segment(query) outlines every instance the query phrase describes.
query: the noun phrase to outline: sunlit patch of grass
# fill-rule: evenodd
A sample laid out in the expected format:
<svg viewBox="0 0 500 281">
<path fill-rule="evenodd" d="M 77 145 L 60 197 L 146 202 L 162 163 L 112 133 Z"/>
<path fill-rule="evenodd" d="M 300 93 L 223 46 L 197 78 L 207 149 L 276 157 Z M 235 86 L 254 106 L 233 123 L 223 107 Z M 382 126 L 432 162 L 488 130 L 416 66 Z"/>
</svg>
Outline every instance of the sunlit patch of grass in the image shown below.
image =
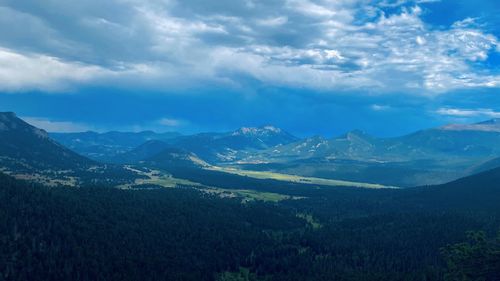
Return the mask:
<svg viewBox="0 0 500 281">
<path fill-rule="evenodd" d="M 292 182 L 296 183 L 316 185 L 333 186 L 358 187 L 363 188 L 371 188 L 375 189 L 386 188 L 398 188 L 393 186 L 387 186 L 379 184 L 375 184 L 355 182 L 339 180 L 328 179 L 311 177 L 307 177 L 295 175 L 285 174 L 272 172 L 260 171 L 255 171 L 243 170 L 225 167 L 211 166 L 205 169 L 223 172 L 260 179 L 272 179 L 282 181 Z"/>
<path fill-rule="evenodd" d="M 249 199 L 254 200 L 269 202 L 278 202 L 283 200 L 287 200 L 293 198 L 290 196 L 281 194 L 265 192 L 261 192 L 250 190 L 234 190 L 232 191 L 241 196 Z"/>
<path fill-rule="evenodd" d="M 219 188 L 215 187 L 207 187 L 199 190 L 211 194 L 215 194 L 223 198 L 236 198 L 241 197 L 243 203 L 251 201 L 277 202 L 285 200 L 292 200 L 301 199 L 305 197 L 300 197 L 281 194 L 268 192 L 263 192 L 252 190 L 228 189 Z"/>
<path fill-rule="evenodd" d="M 269 202 L 278 202 L 284 200 L 302 198 L 292 196 L 268 192 L 262 192 L 251 190 L 229 189 L 207 186 L 198 183 L 183 179 L 175 178 L 171 175 L 162 171 L 149 169 L 145 171 L 143 171 L 127 166 L 126 168 L 137 173 L 137 174 L 148 177 L 145 179 L 137 179 L 133 184 L 129 184 L 118 186 L 118 188 L 129 189 L 136 185 L 147 185 L 147 184 L 160 186 L 166 188 L 173 188 L 181 186 L 190 186 L 198 189 L 203 192 L 215 194 L 221 197 L 232 198 L 240 197 L 243 198 L 243 202 L 253 201 L 253 200 Z"/>
<path fill-rule="evenodd" d="M 192 182 L 188 180 L 176 178 L 169 174 L 158 170 L 148 169 L 146 171 L 142 171 L 134 168 L 130 166 L 126 166 L 126 168 L 142 176 L 146 176 L 147 178 L 136 179 L 133 184 L 128 184 L 117 186 L 117 188 L 128 189 L 135 185 L 146 185 L 148 184 L 155 185 L 167 188 L 174 188 L 180 186 L 184 186 L 201 187 L 202 185 L 198 183 Z"/>
</svg>

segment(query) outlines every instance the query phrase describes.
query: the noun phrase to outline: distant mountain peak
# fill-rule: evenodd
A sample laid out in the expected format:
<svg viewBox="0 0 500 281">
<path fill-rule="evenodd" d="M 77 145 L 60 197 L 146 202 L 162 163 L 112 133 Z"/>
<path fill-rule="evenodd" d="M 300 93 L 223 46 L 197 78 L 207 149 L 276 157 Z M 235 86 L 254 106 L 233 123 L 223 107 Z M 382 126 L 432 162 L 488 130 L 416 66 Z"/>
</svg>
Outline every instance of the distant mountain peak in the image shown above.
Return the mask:
<svg viewBox="0 0 500 281">
<path fill-rule="evenodd" d="M 309 137 L 303 140 L 300 141 L 310 143 L 317 142 L 323 142 L 328 140 L 324 137 L 320 135 L 315 135 L 310 137 Z"/>
<path fill-rule="evenodd" d="M 153 156 L 146 159 L 145 161 L 150 164 L 161 167 L 165 168 L 180 167 L 206 167 L 210 166 L 208 163 L 201 159 L 195 154 L 189 151 L 182 149 L 170 147 L 162 150 L 158 153 Z"/>
<path fill-rule="evenodd" d="M 355 129 L 357 130 L 353 130 L 347 133 L 347 135 L 365 136 L 369 135 L 365 132 L 361 130 Z"/>
<path fill-rule="evenodd" d="M 0 112 L 0 118 L 6 117 L 9 118 L 15 118 L 17 117 L 15 113 L 13 112 Z"/>
<path fill-rule="evenodd" d="M 450 124 L 442 127 L 439 129 L 454 131 L 475 131 L 496 132 L 500 132 L 500 118 L 494 118 L 496 119 L 492 119 L 472 124 Z"/>
<path fill-rule="evenodd" d="M 342 139 L 346 139 L 350 140 L 355 139 L 367 139 L 371 138 L 371 136 L 365 132 L 361 130 L 352 130 L 354 131 L 350 131 L 340 137 Z"/>
<path fill-rule="evenodd" d="M 267 126 L 255 127 L 243 127 L 233 132 L 232 135 L 236 136 L 239 135 L 255 136 L 270 135 L 280 134 L 283 133 L 283 130 L 279 128 L 269 125 L 265 125 Z"/>
<path fill-rule="evenodd" d="M 276 133 L 280 133 L 282 130 L 279 128 L 269 125 L 261 127 L 265 130 L 271 131 Z"/>
</svg>

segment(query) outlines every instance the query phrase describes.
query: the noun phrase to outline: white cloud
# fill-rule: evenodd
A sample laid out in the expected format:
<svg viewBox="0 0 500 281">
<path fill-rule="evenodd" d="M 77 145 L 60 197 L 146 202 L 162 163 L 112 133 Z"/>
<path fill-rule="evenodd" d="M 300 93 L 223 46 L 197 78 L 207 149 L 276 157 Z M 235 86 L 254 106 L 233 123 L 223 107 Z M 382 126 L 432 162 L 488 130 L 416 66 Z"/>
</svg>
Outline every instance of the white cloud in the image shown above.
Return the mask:
<svg viewBox="0 0 500 281">
<path fill-rule="evenodd" d="M 154 72 L 148 66 L 142 65 L 123 65 L 119 66 L 115 69 L 108 69 L 95 65 L 90 65 L 78 62 L 64 61 L 59 58 L 40 54 L 28 54 L 18 53 L 12 50 L 0 48 L 0 90 L 5 91 L 19 91 L 36 89 L 50 91 L 59 91 L 64 89 L 70 85 L 76 83 L 84 83 L 98 79 L 109 78 L 125 75 L 148 73 Z"/>
<path fill-rule="evenodd" d="M 261 19 L 257 20 L 257 22 L 260 26 L 261 25 L 269 27 L 274 27 L 283 25 L 287 23 L 288 22 L 288 18 L 286 17 L 280 16 L 282 17 L 274 17 L 265 19 Z"/>
<path fill-rule="evenodd" d="M 420 36 L 417 36 L 416 39 L 417 44 L 420 45 L 424 45 L 426 42 L 425 38 Z"/>
<path fill-rule="evenodd" d="M 212 3 L 196 0 L 126 0 L 111 0 L 106 3 L 106 9 L 96 8 L 103 4 L 99 1 L 85 1 L 73 6 L 62 0 L 55 0 L 31 10 L 21 5 L 12 4 L 0 9 L 0 23 L 8 22 L 1 25 L 0 52 L 0 91 L 19 91 L 37 89 L 49 91 L 60 90 L 75 84 L 105 84 L 161 88 L 177 86 L 188 87 L 206 82 L 236 85 L 242 75 L 271 84 L 333 90 L 365 90 L 378 93 L 395 92 L 434 95 L 456 89 L 490 87 L 500 87 L 500 76 L 479 65 L 488 59 L 491 53 L 500 51 L 500 45 L 497 37 L 486 33 L 470 18 L 457 22 L 446 29 L 429 26 L 422 19 L 422 9 L 416 4 L 411 8 L 409 3 L 423 3 L 429 0 L 407 1 L 403 0 L 370 2 L 359 0 L 308 0 L 238 1 L 222 0 Z M 399 13 L 385 14 L 382 7 L 398 7 Z M 55 14 L 64 14 L 67 18 L 61 20 Z M 16 28 L 28 23 L 30 28 Z"/>
<path fill-rule="evenodd" d="M 184 124 L 185 122 L 182 120 L 170 118 L 163 118 L 159 120 L 158 119 L 158 123 L 163 126 L 170 127 L 178 127 Z"/>
<path fill-rule="evenodd" d="M 347 2 L 343 1 L 333 2 L 328 3 L 331 5 L 325 5 L 317 4 L 312 1 L 306 0 L 286 0 L 285 3 L 286 7 L 299 13 L 315 17 L 331 17 L 340 13 L 332 8 L 337 5 L 337 9 L 338 8 Z"/>
<path fill-rule="evenodd" d="M 38 89 L 53 90 L 58 88 L 63 84 L 67 82 L 84 82 L 103 75 L 107 71 L 97 66 L 91 66 L 77 63 L 65 62 L 57 58 L 44 55 L 36 55 L 32 54 L 28 55 L 17 53 L 11 50 L 5 49 L 0 49 L 0 89 L 5 90 L 21 90 Z"/>
<path fill-rule="evenodd" d="M 492 110 L 493 109 L 470 109 L 448 108 L 441 108 L 436 111 L 439 115 L 442 115 L 456 117 L 481 117 L 500 118 L 500 112 Z"/>
</svg>

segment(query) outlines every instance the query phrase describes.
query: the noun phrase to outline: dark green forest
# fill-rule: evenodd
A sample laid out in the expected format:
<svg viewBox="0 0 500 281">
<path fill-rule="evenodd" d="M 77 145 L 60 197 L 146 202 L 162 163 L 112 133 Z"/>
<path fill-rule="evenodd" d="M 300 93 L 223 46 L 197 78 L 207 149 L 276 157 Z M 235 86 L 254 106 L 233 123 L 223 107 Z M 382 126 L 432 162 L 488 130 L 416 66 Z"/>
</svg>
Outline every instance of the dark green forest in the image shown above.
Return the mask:
<svg viewBox="0 0 500 281">
<path fill-rule="evenodd" d="M 500 209 L 497 205 L 500 190 L 489 182 L 479 183 L 484 188 L 477 188 L 471 193 L 468 180 L 446 186 L 400 190 L 371 190 L 347 188 L 313 188 L 296 184 L 291 191 L 303 195 L 303 199 L 268 203 L 256 201 L 244 203 L 238 198 L 221 198 L 189 188 L 146 190 L 122 190 L 99 187 L 73 188 L 40 186 L 15 180 L 7 176 L 0 175 L 0 280 L 499 280 L 499 241 L 495 237 L 500 225 Z M 280 189 L 269 182 L 271 188 Z"/>
</svg>

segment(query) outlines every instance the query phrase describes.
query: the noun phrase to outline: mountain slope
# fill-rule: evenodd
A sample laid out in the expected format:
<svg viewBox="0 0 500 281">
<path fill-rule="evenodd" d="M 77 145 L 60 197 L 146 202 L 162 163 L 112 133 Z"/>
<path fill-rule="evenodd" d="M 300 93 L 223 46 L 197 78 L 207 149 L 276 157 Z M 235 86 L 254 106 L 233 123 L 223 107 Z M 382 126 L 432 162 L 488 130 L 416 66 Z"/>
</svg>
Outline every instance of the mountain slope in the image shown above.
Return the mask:
<svg viewBox="0 0 500 281">
<path fill-rule="evenodd" d="M 48 185 L 79 185 L 84 183 L 101 184 L 108 184 L 112 185 L 123 182 L 128 182 L 136 178 L 135 174 L 119 166 L 111 165 L 104 165 L 82 156 L 66 148 L 50 138 L 46 132 L 31 125 L 18 118 L 14 113 L 9 112 L 5 113 L 0 113 L 0 170 L 4 172 L 19 178 L 36 181 Z"/>
<path fill-rule="evenodd" d="M 263 157 L 279 158 L 281 157 L 298 159 L 318 157 L 357 160 L 368 160 L 372 158 L 382 161 L 406 161 L 426 159 L 458 158 L 474 158 L 489 157 L 500 154 L 500 132 L 479 130 L 451 130 L 439 128 L 419 131 L 402 137 L 377 139 L 359 131 L 353 131 L 341 136 L 330 139 L 315 137 L 291 143 L 285 146 L 273 147 L 263 153 Z"/>
<path fill-rule="evenodd" d="M 475 166 L 471 169 L 472 173 L 479 173 L 494 169 L 500 167 L 500 157 L 498 157 L 496 158 L 490 159 Z"/>
<path fill-rule="evenodd" d="M 282 145 L 298 140 L 298 138 L 279 128 L 271 126 L 265 126 L 261 127 L 244 127 L 237 130 L 233 132 L 229 135 L 224 136 L 223 140 L 229 144 L 238 145 L 243 148 L 251 148 L 262 149 L 278 145 Z"/>
<path fill-rule="evenodd" d="M 241 166 L 245 169 L 266 170 L 316 177 L 322 177 L 409 187 L 419 185 L 444 183 L 476 172 L 495 167 L 495 163 L 484 163 L 488 167 L 476 168 L 481 164 L 500 155 L 500 141 L 499 120 L 491 120 L 471 125 L 451 125 L 439 128 L 423 130 L 400 137 L 388 138 L 376 138 L 359 131 L 353 131 L 341 136 L 329 139 L 314 137 L 287 144 L 274 147 L 248 155 L 234 161 L 233 165 Z"/>
<path fill-rule="evenodd" d="M 171 147 L 171 145 L 163 141 L 157 140 L 151 140 L 144 143 L 139 146 L 128 152 L 119 154 L 112 158 L 108 161 L 115 163 L 120 163 L 129 164 L 138 162 L 142 160 L 145 160 L 157 154 L 166 149 Z"/>
<path fill-rule="evenodd" d="M 336 138 L 328 139 L 318 136 L 311 137 L 284 145 L 275 146 L 261 153 L 261 155 L 252 155 L 247 159 L 240 160 L 241 163 L 246 162 L 266 162 L 267 158 L 275 159 L 279 161 L 281 159 L 286 160 L 291 159 L 295 160 L 302 159 L 318 158 L 341 159 L 366 159 L 372 156 L 377 148 L 378 140 L 360 131 L 352 131 Z"/>
<path fill-rule="evenodd" d="M 245 157 L 247 155 L 251 155 L 257 151 L 263 150 L 274 146 L 288 144 L 299 139 L 281 129 L 270 126 L 255 128 L 249 128 L 245 127 L 229 133 L 205 133 L 188 136 L 180 137 L 174 140 L 171 144 L 176 147 L 181 148 L 194 153 L 204 160 L 212 163 L 229 162 Z"/>
<path fill-rule="evenodd" d="M 464 189 L 470 189 L 470 192 L 486 192 L 495 190 L 500 191 L 500 168 L 496 168 L 491 170 L 468 176 L 440 186 L 445 187 L 451 187 L 456 188 L 460 187 Z M 500 197 L 495 198 L 500 200 Z"/>
<path fill-rule="evenodd" d="M 0 113 L 0 162 L 3 167 L 23 167 L 28 170 L 33 169 L 61 169 L 61 170 L 87 167 L 96 163 L 64 147 L 51 139 L 45 131 L 32 126 L 20 119 L 14 113 L 8 112 L 6 113 Z"/>
<path fill-rule="evenodd" d="M 60 143 L 76 152 L 95 160 L 103 161 L 107 161 L 120 154 L 128 152 L 148 141 L 155 140 L 168 141 L 181 135 L 175 132 L 161 133 L 157 133 L 150 131 L 137 132 L 139 133 L 127 132 L 115 132 L 99 133 L 93 132 L 71 133 L 51 133 L 50 136 Z"/>
<path fill-rule="evenodd" d="M 405 136 L 393 139 L 391 149 L 400 153 L 410 153 L 409 156 L 414 157 L 441 157 L 442 155 L 460 157 L 488 157 L 500 154 L 500 132 L 480 130 L 459 130 L 437 129 L 430 129 L 421 131 Z"/>
<path fill-rule="evenodd" d="M 500 203 L 500 168 L 495 169 L 469 176 L 447 183 L 440 185 L 414 188 L 405 190 L 406 196 L 407 204 L 425 205 L 427 210 L 438 209 L 460 209 L 469 211 L 480 210 L 491 214 L 489 215 L 500 214 L 499 201 Z"/>
<path fill-rule="evenodd" d="M 129 161 L 128 156 L 137 161 L 137 158 L 126 154 L 138 148 L 149 141 L 161 141 L 169 144 L 174 147 L 194 152 L 202 158 L 208 161 L 215 162 L 223 162 L 232 161 L 240 157 L 239 154 L 247 155 L 249 151 L 263 150 L 276 145 L 285 144 L 298 140 L 299 139 L 281 129 L 270 126 L 256 127 L 244 127 L 232 132 L 222 133 L 203 133 L 186 136 L 182 136 L 177 133 L 155 133 L 150 131 L 146 131 L 137 133 L 115 132 L 99 133 L 94 132 L 72 133 L 54 133 L 50 135 L 59 142 L 69 148 L 79 153 L 92 159 L 107 162 L 123 162 L 122 158 Z"/>
<path fill-rule="evenodd" d="M 182 149 L 172 148 L 167 148 L 162 150 L 158 153 L 153 156 L 148 158 L 141 162 L 146 165 L 167 170 L 181 168 L 200 168 L 205 167 L 210 165 L 201 159 L 195 154 Z"/>
<path fill-rule="evenodd" d="M 445 130 L 458 131 L 477 131 L 496 132 L 500 132 L 500 119 L 498 118 L 494 118 L 496 119 L 492 119 L 477 123 L 471 124 L 452 124 L 441 127 Z"/>
</svg>

